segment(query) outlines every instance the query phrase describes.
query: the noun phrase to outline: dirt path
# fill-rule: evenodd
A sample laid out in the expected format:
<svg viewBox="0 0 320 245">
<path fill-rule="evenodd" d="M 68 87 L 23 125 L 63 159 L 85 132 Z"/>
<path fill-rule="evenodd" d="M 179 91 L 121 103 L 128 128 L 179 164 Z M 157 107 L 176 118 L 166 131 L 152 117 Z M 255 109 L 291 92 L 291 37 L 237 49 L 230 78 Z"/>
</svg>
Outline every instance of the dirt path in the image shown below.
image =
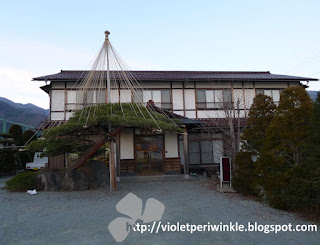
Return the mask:
<svg viewBox="0 0 320 245">
<path fill-rule="evenodd" d="M 170 181 L 164 182 L 158 179 L 154 181 L 124 181 L 118 184 L 119 192 L 110 194 L 107 187 L 92 191 L 76 192 L 41 192 L 37 195 L 33 196 L 23 193 L 12 193 L 0 189 L 0 244 L 117 244 L 107 228 L 112 219 L 123 216 L 116 211 L 115 204 L 131 191 L 144 201 L 152 197 L 157 199 L 165 205 L 165 209 L 162 219 L 162 223 L 176 223 L 205 224 L 209 222 L 213 224 L 237 222 L 245 225 L 249 222 L 257 222 L 261 224 L 309 224 L 311 223 L 287 212 L 276 210 L 251 200 L 246 199 L 237 194 L 224 194 L 216 192 L 212 187 L 213 183 L 210 179 L 201 179 L 197 181 Z M 131 232 L 122 244 L 247 244 L 319 244 L 320 238 L 319 232 L 285 232 L 264 234 L 263 232 L 196 232 L 192 234 L 185 232 L 160 232 L 156 234 Z M 3 177 L 0 181 L 0 188 L 5 184 Z"/>
</svg>

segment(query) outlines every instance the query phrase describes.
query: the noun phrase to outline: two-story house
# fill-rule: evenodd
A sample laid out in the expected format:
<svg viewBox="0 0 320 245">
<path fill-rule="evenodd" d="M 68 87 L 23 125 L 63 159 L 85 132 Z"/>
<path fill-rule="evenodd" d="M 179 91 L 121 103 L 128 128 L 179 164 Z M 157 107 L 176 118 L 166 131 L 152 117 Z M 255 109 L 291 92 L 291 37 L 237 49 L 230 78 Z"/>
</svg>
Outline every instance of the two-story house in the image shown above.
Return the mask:
<svg viewBox="0 0 320 245">
<path fill-rule="evenodd" d="M 318 79 L 302 77 L 272 74 L 268 72 L 232 72 L 198 71 L 131 71 L 134 77 L 140 82 L 143 89 L 137 97 L 126 87 L 114 80 L 115 72 L 111 72 L 111 103 L 126 103 L 134 101 L 145 105 L 151 99 L 156 106 L 182 116 L 186 119 L 194 119 L 206 123 L 210 128 L 210 122 L 222 120 L 227 116 L 223 107 L 226 103 L 233 105 L 234 110 L 236 103 L 240 117 L 245 118 L 256 95 L 260 93 L 271 96 L 275 103 L 279 103 L 281 91 L 286 87 L 301 85 L 301 82 L 314 81 Z M 220 156 L 225 155 L 225 148 L 223 136 L 218 130 L 213 134 L 208 134 L 196 123 L 189 123 L 185 120 L 188 137 L 187 153 L 185 153 L 182 135 L 175 133 L 164 133 L 152 134 L 136 128 L 125 128 L 120 134 L 118 155 L 119 153 L 118 170 L 119 174 L 132 174 L 147 173 L 151 174 L 180 172 L 187 158 L 191 166 L 219 163 Z M 81 109 L 83 105 L 83 95 L 81 91 L 74 90 L 75 84 L 80 78 L 84 71 L 61 71 L 60 73 L 34 78 L 35 81 L 45 81 L 47 85 L 40 87 L 50 96 L 50 113 L 49 124 L 59 125 L 69 119 L 75 109 Z M 54 168 L 67 166 L 68 162 L 64 156 L 49 160 L 49 167 Z M 105 102 L 105 92 L 93 90 L 90 95 L 92 103 Z"/>
</svg>

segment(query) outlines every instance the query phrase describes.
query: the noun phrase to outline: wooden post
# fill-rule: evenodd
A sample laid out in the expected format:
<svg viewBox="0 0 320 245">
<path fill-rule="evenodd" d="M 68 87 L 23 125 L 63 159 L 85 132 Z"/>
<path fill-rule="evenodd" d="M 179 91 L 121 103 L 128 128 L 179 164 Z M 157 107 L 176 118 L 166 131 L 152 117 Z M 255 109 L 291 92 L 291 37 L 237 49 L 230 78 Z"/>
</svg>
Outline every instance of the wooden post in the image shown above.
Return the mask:
<svg viewBox="0 0 320 245">
<path fill-rule="evenodd" d="M 109 143 L 109 162 L 110 182 L 110 192 L 116 191 L 116 173 L 115 169 L 114 148 L 114 144 L 112 140 L 110 140 Z M 111 99 L 110 88 L 111 84 L 110 79 L 109 60 L 109 39 L 108 37 L 110 33 L 109 31 L 105 31 L 105 40 L 106 50 L 107 56 L 106 54 L 107 64 L 107 103 L 111 103 Z M 111 124 L 109 124 L 109 131 L 111 134 Z"/>
<path fill-rule="evenodd" d="M 188 146 L 188 138 L 187 127 L 184 128 L 183 137 L 183 144 L 184 158 L 185 162 L 184 160 L 184 174 L 186 179 L 190 178 L 189 177 L 189 163 Z"/>
<path fill-rule="evenodd" d="M 115 166 L 114 149 L 114 143 L 111 139 L 109 142 L 109 161 L 110 179 L 110 192 L 116 191 L 116 177 Z"/>
<path fill-rule="evenodd" d="M 116 135 L 116 175 L 117 173 L 116 180 L 119 181 L 120 181 L 120 133 Z"/>
</svg>

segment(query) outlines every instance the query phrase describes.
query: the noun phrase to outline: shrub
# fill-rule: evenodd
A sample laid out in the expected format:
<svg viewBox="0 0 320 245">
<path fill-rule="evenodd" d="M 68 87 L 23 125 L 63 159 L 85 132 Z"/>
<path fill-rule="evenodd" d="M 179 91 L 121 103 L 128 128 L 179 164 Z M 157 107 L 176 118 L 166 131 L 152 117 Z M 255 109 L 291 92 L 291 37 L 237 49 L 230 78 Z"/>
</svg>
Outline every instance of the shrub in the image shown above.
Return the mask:
<svg viewBox="0 0 320 245">
<path fill-rule="evenodd" d="M 294 167 L 290 181 L 286 189 L 286 193 L 285 197 L 287 202 L 290 209 L 301 210 L 308 210 L 310 209 L 319 212 L 320 210 L 320 184 L 319 179 L 320 177 L 319 166 L 318 162 L 314 162 L 310 161 L 310 162 L 304 164 L 300 166 Z"/>
<path fill-rule="evenodd" d="M 237 167 L 234 173 L 232 184 L 235 189 L 236 190 L 241 193 L 246 194 L 255 194 L 254 191 L 254 171 L 255 167 L 251 157 L 253 155 L 249 152 L 239 152 L 236 157 L 235 162 Z"/>
<path fill-rule="evenodd" d="M 9 134 L 12 135 L 13 139 L 17 142 L 15 143 L 20 146 L 23 145 L 23 136 L 22 129 L 20 125 L 15 124 L 13 125 L 9 128 Z"/>
<path fill-rule="evenodd" d="M 37 187 L 37 177 L 36 179 L 37 172 L 25 172 L 17 175 L 10 179 L 11 180 L 6 181 L 6 189 L 10 190 L 11 191 L 26 191 L 32 189 L 36 189 Z"/>
</svg>

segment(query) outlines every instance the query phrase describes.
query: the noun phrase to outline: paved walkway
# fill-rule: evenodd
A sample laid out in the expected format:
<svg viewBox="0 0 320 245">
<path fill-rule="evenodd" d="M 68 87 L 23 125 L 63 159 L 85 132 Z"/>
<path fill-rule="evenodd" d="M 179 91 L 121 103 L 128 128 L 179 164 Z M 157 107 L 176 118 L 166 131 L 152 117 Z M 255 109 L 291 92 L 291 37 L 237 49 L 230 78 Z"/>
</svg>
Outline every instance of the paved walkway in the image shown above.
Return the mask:
<svg viewBox="0 0 320 245">
<path fill-rule="evenodd" d="M 107 229 L 110 222 L 116 218 L 123 216 L 114 208 L 120 200 L 130 192 L 134 193 L 144 201 L 152 197 L 161 202 L 166 206 L 161 220 L 163 224 L 180 222 L 194 224 L 213 224 L 238 222 L 245 225 L 249 222 L 257 222 L 261 224 L 311 224 L 290 213 L 273 209 L 260 203 L 244 198 L 240 195 L 233 193 L 217 193 L 214 182 L 207 178 L 191 177 L 199 181 L 185 181 L 181 176 L 172 181 L 168 181 L 163 178 L 147 178 L 143 177 L 122 179 L 118 186 L 118 192 L 109 194 L 108 186 L 96 190 L 79 192 L 41 192 L 37 195 L 32 196 L 25 193 L 11 193 L 1 188 L 0 193 L 0 244 L 117 244 Z M 319 244 L 320 238 L 319 232 L 283 232 L 276 234 L 272 233 L 266 234 L 262 232 L 196 232 L 192 234 L 185 232 L 160 232 L 156 234 L 131 232 L 122 244 L 229 244 L 300 244 L 306 245 Z M 0 187 L 4 186 L 4 179 L 0 178 Z"/>
</svg>

